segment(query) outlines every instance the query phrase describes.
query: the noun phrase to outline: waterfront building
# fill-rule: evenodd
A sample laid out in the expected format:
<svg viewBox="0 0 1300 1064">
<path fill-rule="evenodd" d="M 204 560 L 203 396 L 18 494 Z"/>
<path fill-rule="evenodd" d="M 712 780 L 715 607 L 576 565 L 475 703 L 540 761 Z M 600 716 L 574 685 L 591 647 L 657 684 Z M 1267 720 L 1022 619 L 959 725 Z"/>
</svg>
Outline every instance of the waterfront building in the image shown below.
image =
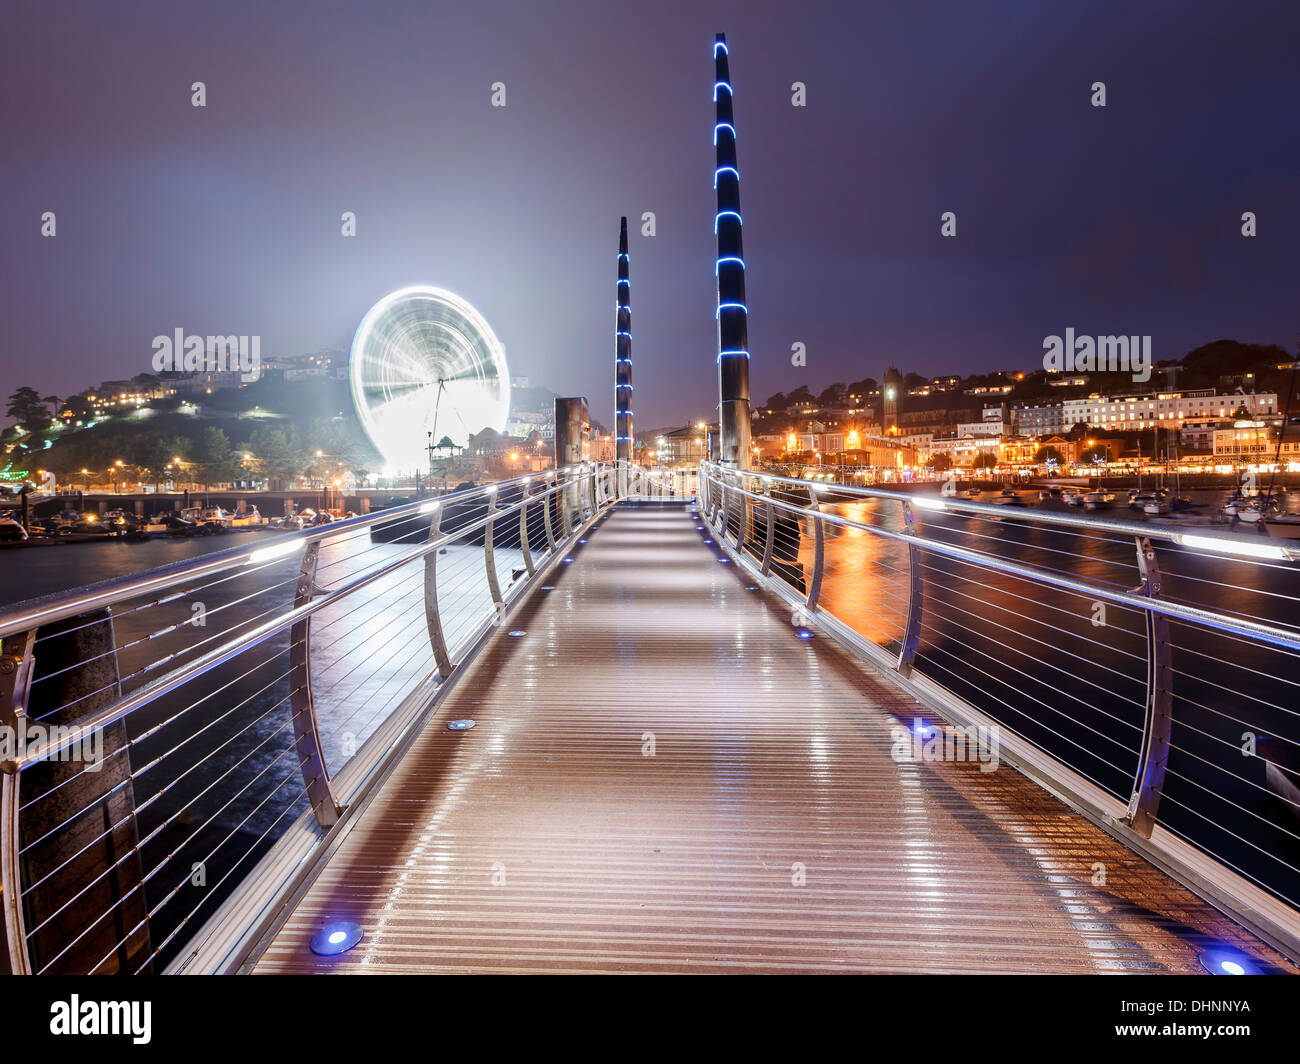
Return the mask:
<svg viewBox="0 0 1300 1064">
<path fill-rule="evenodd" d="M 1108 396 L 1094 394 L 1085 398 L 1066 400 L 1063 404 L 1064 422 L 1067 429 L 1080 421 L 1094 427 L 1122 431 L 1147 429 L 1155 427 L 1173 427 L 1188 419 L 1213 417 L 1231 418 L 1244 407 L 1249 417 L 1274 415 L 1279 410 L 1277 393 L 1219 393 L 1212 389 L 1158 392 Z"/>
<path fill-rule="evenodd" d="M 1071 427 L 1065 423 L 1064 409 L 1061 403 L 1049 403 L 1047 404 L 1027 404 L 1014 407 L 1010 410 L 1010 427 L 1012 432 L 1025 435 L 1038 436 L 1063 433 Z"/>
<path fill-rule="evenodd" d="M 1234 464 L 1270 464 L 1279 453 L 1279 439 L 1286 423 L 1281 418 L 1267 419 L 1240 419 L 1217 427 L 1213 434 L 1213 454 L 1216 459 L 1227 459 Z M 1284 436 L 1281 441 L 1280 460 L 1284 466 L 1300 465 L 1300 433 L 1293 430 Z"/>
</svg>

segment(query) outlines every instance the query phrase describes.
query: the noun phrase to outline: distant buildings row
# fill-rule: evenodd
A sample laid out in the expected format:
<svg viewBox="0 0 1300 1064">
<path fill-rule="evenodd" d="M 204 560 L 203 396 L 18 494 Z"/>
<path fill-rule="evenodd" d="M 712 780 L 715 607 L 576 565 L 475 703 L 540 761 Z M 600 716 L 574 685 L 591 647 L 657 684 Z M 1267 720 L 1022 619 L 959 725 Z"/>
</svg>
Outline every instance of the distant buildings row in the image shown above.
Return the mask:
<svg viewBox="0 0 1300 1064">
<path fill-rule="evenodd" d="M 1282 437 L 1282 463 L 1300 463 L 1300 434 L 1285 438 L 1285 421 L 1275 393 L 1220 393 L 1212 389 L 1088 397 L 1040 405 L 987 402 L 977 409 L 901 411 L 886 385 L 878 407 L 796 408 L 787 431 L 764 431 L 764 418 L 756 422 L 753 459 L 859 465 L 884 469 L 924 467 L 941 455 L 954 467 L 994 464 L 1005 467 L 1041 464 L 1038 455 L 1056 453 L 1059 464 L 1075 464 L 1092 448 L 1104 448 L 1114 461 L 1154 455 L 1156 434 L 1162 451 L 1175 442 L 1181 455 L 1206 464 L 1238 465 L 1272 460 Z M 658 435 L 653 447 L 657 461 L 666 465 L 694 464 L 707 456 L 707 426 L 698 424 Z M 1152 446 L 1136 446 L 1131 434 L 1152 433 Z M 799 412 L 816 409 L 817 417 L 798 418 Z M 1079 424 L 1088 426 L 1087 434 L 1071 432 Z"/>
</svg>

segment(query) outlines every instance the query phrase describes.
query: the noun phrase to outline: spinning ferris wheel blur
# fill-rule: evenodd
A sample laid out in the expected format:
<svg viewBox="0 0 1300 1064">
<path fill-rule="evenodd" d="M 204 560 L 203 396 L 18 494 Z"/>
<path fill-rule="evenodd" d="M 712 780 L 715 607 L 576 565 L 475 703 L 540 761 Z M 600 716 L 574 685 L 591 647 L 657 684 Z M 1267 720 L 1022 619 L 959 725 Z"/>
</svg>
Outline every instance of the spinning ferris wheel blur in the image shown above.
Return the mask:
<svg viewBox="0 0 1300 1064">
<path fill-rule="evenodd" d="M 508 419 L 510 392 L 504 349 L 485 319 L 467 302 L 448 291 L 428 286 L 415 286 L 390 293 L 371 308 L 358 327 L 351 349 L 350 374 L 352 393 L 361 423 L 394 472 L 408 473 L 425 467 L 429 442 L 435 445 L 445 436 L 462 448 L 471 434 L 488 427 L 502 432 Z"/>
</svg>

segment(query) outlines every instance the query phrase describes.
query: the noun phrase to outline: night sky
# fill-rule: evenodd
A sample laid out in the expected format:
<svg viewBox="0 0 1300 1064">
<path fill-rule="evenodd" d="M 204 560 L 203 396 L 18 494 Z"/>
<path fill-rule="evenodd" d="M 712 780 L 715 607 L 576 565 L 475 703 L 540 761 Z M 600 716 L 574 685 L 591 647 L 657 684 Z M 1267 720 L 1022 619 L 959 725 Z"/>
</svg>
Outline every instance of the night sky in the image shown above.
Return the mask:
<svg viewBox="0 0 1300 1064">
<path fill-rule="evenodd" d="M 712 414 L 716 402 L 712 120 L 712 36 L 728 33 L 737 123 L 755 401 L 781 389 L 882 375 L 888 364 L 928 374 L 1039 366 L 1047 333 L 1151 334 L 1157 361 L 1223 337 L 1295 347 L 1300 256 L 1300 10 L 1291 2 L 809 4 L 771 0 L 736 3 L 212 3 L 184 12 L 174 3 L 11 3 L 0 40 L 0 236 L 4 393 L 23 383 L 60 395 L 150 369 L 151 338 L 181 326 L 191 333 L 261 334 L 263 357 L 348 347 L 362 314 L 389 290 L 421 281 L 452 289 L 480 309 L 506 345 L 511 371 L 563 394 L 586 394 L 601 421 L 612 404 L 615 260 L 619 215 L 630 216 L 636 423 L 643 430 Z M 957 238 L 940 237 L 940 213 L 957 212 Z M 57 212 L 58 237 L 40 237 L 40 214 Z M 340 236 L 340 213 L 357 212 L 358 237 Z M 1260 235 L 1242 238 L 1240 215 L 1256 211 Z M 207 108 L 189 105 L 193 81 L 207 82 Z M 1106 82 L 1108 107 L 1090 106 L 1092 82 Z M 790 106 L 793 81 L 807 83 L 807 108 Z M 641 212 L 655 211 L 657 236 L 640 236 Z M 806 344 L 808 368 L 790 366 L 792 343 Z M 489 106 L 494 81 L 506 83 L 507 107 Z"/>
</svg>

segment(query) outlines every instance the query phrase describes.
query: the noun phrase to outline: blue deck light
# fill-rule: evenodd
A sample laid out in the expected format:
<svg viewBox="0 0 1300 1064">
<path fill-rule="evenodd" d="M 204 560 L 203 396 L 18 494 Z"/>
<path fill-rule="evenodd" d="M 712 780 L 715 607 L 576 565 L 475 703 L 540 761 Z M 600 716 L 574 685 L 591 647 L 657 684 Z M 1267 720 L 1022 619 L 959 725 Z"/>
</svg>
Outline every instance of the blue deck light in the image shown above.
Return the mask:
<svg viewBox="0 0 1300 1064">
<path fill-rule="evenodd" d="M 314 935 L 308 945 L 313 953 L 323 956 L 338 955 L 354 947 L 364 936 L 359 924 L 349 921 L 335 921 L 328 924 Z"/>
<path fill-rule="evenodd" d="M 1213 949 L 1202 952 L 1198 957 L 1198 961 L 1207 972 L 1214 975 L 1254 975 L 1261 974 L 1260 966 L 1250 957 L 1236 949 Z"/>
</svg>

